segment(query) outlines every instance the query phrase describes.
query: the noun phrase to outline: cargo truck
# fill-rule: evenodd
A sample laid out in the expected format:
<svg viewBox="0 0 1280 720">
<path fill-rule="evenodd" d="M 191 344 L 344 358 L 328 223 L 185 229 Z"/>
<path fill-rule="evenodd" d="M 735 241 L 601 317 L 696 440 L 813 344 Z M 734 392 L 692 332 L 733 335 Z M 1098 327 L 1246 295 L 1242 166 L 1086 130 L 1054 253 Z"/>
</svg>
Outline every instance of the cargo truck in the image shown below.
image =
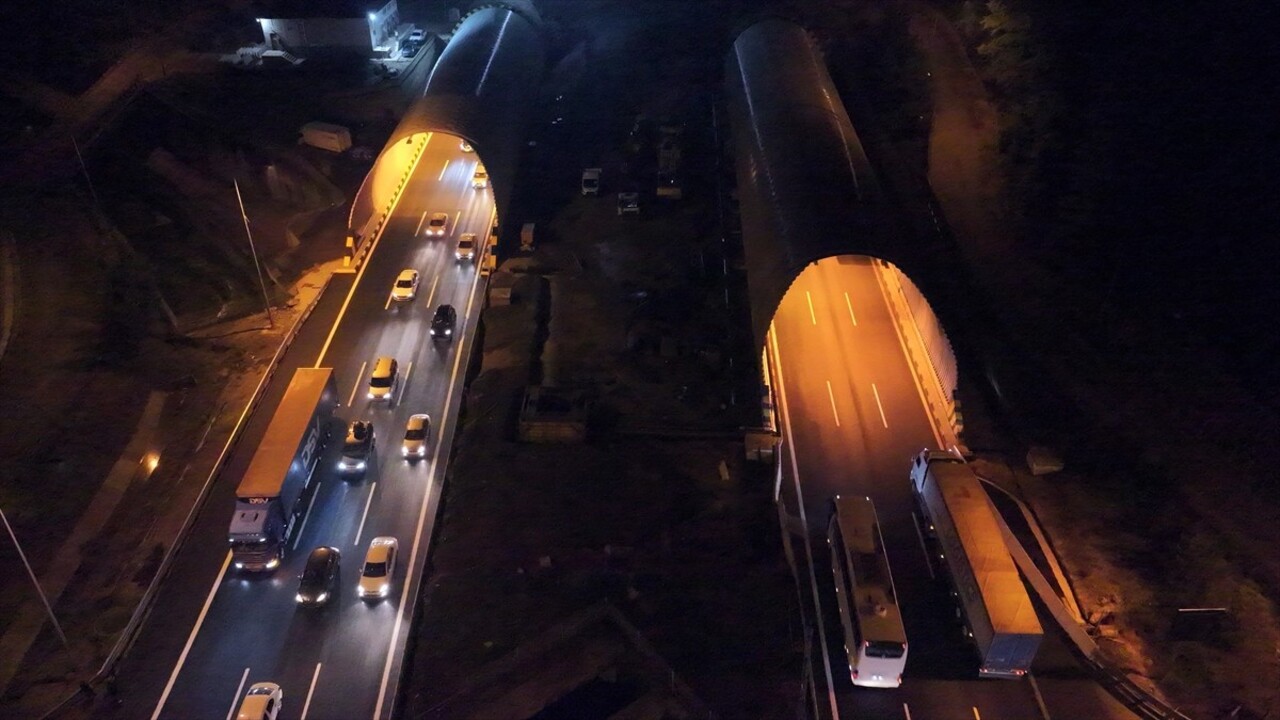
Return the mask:
<svg viewBox="0 0 1280 720">
<path fill-rule="evenodd" d="M 250 571 L 266 571 L 276 568 L 283 558 L 285 545 L 300 520 L 303 509 L 300 501 L 311 482 L 314 472 L 328 439 L 334 410 L 339 403 L 332 368 L 300 368 L 294 374 L 236 490 L 236 504 L 228 535 L 235 569 Z"/>
<path fill-rule="evenodd" d="M 1003 538 L 993 506 L 976 476 L 963 459 L 951 453 L 924 449 L 913 459 L 910 475 L 913 489 L 930 533 L 937 541 L 967 627 L 980 655 L 979 677 L 1019 678 L 1029 670 L 1042 637 L 1041 626 Z"/>
</svg>

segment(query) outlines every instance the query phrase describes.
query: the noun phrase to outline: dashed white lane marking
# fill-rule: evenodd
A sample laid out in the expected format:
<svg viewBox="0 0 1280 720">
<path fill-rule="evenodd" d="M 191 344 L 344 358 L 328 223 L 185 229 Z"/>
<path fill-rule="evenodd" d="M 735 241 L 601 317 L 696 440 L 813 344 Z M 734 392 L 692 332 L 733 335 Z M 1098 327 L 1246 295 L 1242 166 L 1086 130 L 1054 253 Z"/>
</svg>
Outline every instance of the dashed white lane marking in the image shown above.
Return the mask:
<svg viewBox="0 0 1280 720">
<path fill-rule="evenodd" d="M 305 527 L 311 515 L 311 510 L 319 493 L 320 481 L 318 481 L 315 487 L 312 491 L 311 499 L 308 503 L 307 510 L 304 516 L 303 522 L 299 528 L 292 545 L 292 549 L 296 550 L 299 542 L 304 533 Z"/>
<path fill-rule="evenodd" d="M 371 485 L 359 526 L 353 542 L 353 545 L 358 547 L 363 530 L 371 504 L 373 498 L 376 491 L 377 482 L 375 480 Z"/>
<path fill-rule="evenodd" d="M 236 691 L 233 697 L 232 703 L 227 715 L 227 720 L 231 720 L 237 709 L 241 696 L 250 668 L 246 667 L 243 673 Z"/>
<path fill-rule="evenodd" d="M 883 426 L 887 429 L 888 427 L 887 421 L 876 384 L 872 383 L 873 394 L 879 411 Z"/>
<path fill-rule="evenodd" d="M 438 177 L 438 181 L 442 181 L 446 171 L 451 161 L 447 159 L 446 160 Z"/>
<path fill-rule="evenodd" d="M 830 380 L 826 380 L 826 385 L 836 427 L 840 427 L 841 425 Z"/>
<path fill-rule="evenodd" d="M 354 402 L 354 397 L 360 385 L 361 379 L 363 378 L 363 374 L 367 366 L 367 360 L 361 363 L 362 364 L 356 378 L 351 391 L 347 404 L 348 407 L 352 407 Z"/>
<path fill-rule="evenodd" d="M 301 715 L 301 720 L 305 720 L 307 716 L 312 697 L 315 689 L 322 665 L 323 664 L 318 662 L 315 669 L 309 690 L 308 691 Z"/>
<path fill-rule="evenodd" d="M 856 327 L 857 325 L 856 317 L 853 310 L 848 292 L 845 292 L 844 295 L 846 301 L 846 305 L 851 319 L 852 324 Z"/>
<path fill-rule="evenodd" d="M 805 293 L 812 324 L 816 326 L 816 318 L 815 314 L 812 300 L 810 292 L 806 291 Z"/>
<path fill-rule="evenodd" d="M 422 226 L 427 216 L 428 211 L 424 210 L 421 215 L 420 220 L 415 229 L 413 236 L 416 237 L 420 234 Z"/>
</svg>

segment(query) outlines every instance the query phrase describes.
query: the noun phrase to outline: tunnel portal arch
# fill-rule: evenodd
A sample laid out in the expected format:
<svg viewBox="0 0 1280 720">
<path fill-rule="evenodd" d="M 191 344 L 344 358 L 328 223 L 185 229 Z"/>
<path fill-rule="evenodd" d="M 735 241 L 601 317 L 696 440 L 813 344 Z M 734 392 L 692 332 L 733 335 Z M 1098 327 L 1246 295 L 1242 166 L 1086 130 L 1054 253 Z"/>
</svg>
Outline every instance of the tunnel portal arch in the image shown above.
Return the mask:
<svg viewBox="0 0 1280 720">
<path fill-rule="evenodd" d="M 752 330 L 758 348 L 763 350 L 772 320 L 789 288 L 811 263 L 844 256 L 866 256 L 878 261 L 892 301 L 906 317 L 900 327 L 916 336 L 927 353 L 930 377 L 920 378 L 938 388 L 954 428 L 960 425 L 954 402 L 958 373 L 955 354 L 942 326 L 916 280 L 931 290 L 927 248 L 899 227 L 814 40 L 805 29 L 785 19 L 771 18 L 751 25 L 736 37 L 726 61 L 726 82 L 733 141 Z"/>
<path fill-rule="evenodd" d="M 536 102 L 545 62 L 545 51 L 539 17 L 530 9 L 494 4 L 475 9 L 460 21 L 432 69 L 422 96 L 411 105 L 378 157 L 353 201 L 349 222 L 349 244 L 357 247 L 375 231 L 390 208 L 390 201 L 417 156 L 429 132 L 468 140 L 486 167 L 500 220 L 510 204 L 528 115 Z"/>
</svg>

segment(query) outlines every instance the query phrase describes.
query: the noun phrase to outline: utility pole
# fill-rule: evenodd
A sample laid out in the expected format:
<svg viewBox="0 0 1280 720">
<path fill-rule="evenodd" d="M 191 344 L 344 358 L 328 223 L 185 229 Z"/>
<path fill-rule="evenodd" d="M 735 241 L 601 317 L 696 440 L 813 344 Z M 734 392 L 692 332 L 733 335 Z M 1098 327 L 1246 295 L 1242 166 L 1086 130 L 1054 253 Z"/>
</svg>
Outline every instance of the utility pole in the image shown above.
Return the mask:
<svg viewBox="0 0 1280 720">
<path fill-rule="evenodd" d="M 274 320 L 266 288 L 256 250 L 250 229 L 249 223 L 238 184 L 238 180 L 233 179 L 233 183 L 241 212 L 244 225 L 253 257 L 258 277 L 270 328 L 274 329 Z"/>
<path fill-rule="evenodd" d="M 43 591 L 35 574 L 22 550 L 14 532 L 1 508 L 0 511 L 0 518 L 5 526 L 40 598 L 58 636 L 65 648 L 69 650 L 69 643 Z"/>
</svg>

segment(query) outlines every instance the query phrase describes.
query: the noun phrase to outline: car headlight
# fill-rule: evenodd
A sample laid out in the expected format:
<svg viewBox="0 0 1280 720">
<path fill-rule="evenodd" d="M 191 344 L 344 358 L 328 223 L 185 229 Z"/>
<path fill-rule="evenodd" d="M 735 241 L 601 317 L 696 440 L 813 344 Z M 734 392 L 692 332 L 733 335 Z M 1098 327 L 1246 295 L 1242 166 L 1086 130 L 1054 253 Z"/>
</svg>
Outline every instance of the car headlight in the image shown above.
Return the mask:
<svg viewBox="0 0 1280 720">
<path fill-rule="evenodd" d="M 268 570 L 276 568 L 280 563 L 280 559 L 278 558 L 274 558 L 267 562 L 266 567 Z"/>
<path fill-rule="evenodd" d="M 316 601 L 321 603 L 326 601 L 329 597 L 329 593 L 327 592 L 322 592 L 317 596 Z"/>
<path fill-rule="evenodd" d="M 446 329 L 444 332 L 446 336 L 450 336 L 452 333 L 452 329 Z"/>
<path fill-rule="evenodd" d="M 244 563 L 242 562 L 236 562 L 235 565 L 236 569 L 243 569 L 244 567 Z"/>
<path fill-rule="evenodd" d="M 301 593 L 297 593 L 295 597 L 297 603 L 301 603 L 305 602 L 303 595 Z"/>
<path fill-rule="evenodd" d="M 402 455 L 403 455 L 407 456 L 409 453 L 409 449 L 406 447 L 402 446 Z"/>
<path fill-rule="evenodd" d="M 380 587 L 378 595 L 384 596 L 388 593 L 389 589 L 389 583 L 385 583 Z"/>
</svg>

